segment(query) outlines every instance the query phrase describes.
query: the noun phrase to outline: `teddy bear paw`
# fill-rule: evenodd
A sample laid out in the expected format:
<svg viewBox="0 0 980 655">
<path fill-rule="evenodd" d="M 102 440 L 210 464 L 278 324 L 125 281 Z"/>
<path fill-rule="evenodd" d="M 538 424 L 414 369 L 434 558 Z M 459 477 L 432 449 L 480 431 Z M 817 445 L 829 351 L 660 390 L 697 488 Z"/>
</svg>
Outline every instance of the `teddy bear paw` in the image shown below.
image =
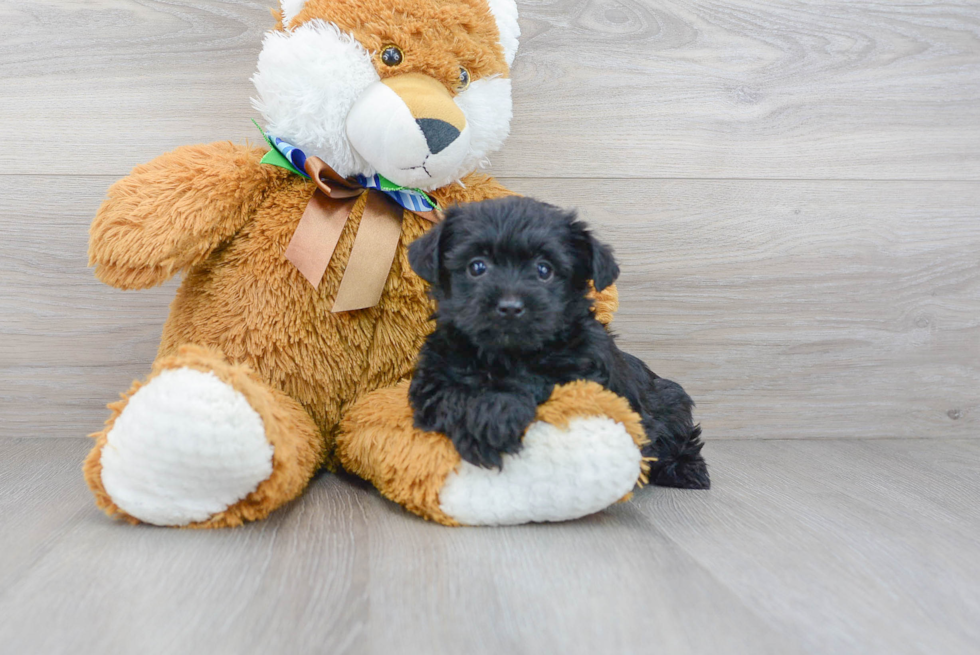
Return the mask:
<svg viewBox="0 0 980 655">
<path fill-rule="evenodd" d="M 143 522 L 159 525 L 180 526 L 203 521 L 233 505 L 256 489 L 273 471 L 273 447 L 267 440 L 262 419 L 241 393 L 211 373 L 189 368 L 177 368 L 163 371 L 134 393 L 108 433 L 101 455 L 101 478 L 105 491 L 120 509 Z"/>
<path fill-rule="evenodd" d="M 520 453 L 503 455 L 503 466 L 499 469 L 486 469 L 462 461 L 448 477 L 439 494 L 440 508 L 447 515 L 464 525 L 503 525 L 570 520 L 597 512 L 618 501 L 631 491 L 640 476 L 642 456 L 638 447 L 623 425 L 607 417 L 577 417 L 569 421 L 566 429 L 539 420 L 528 427 Z"/>
</svg>

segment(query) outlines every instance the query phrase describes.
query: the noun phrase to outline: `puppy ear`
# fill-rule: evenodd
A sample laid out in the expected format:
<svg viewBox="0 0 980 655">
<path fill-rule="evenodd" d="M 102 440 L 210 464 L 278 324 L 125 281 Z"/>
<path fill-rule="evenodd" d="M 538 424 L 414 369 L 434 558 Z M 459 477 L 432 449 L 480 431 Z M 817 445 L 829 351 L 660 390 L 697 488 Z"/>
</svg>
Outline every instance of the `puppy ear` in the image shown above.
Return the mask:
<svg viewBox="0 0 980 655">
<path fill-rule="evenodd" d="M 597 291 L 601 291 L 614 283 L 619 276 L 620 272 L 619 266 L 615 259 L 611 248 L 605 244 L 599 242 L 589 234 L 590 249 L 591 251 L 591 261 L 592 277 L 594 285 Z"/>
<path fill-rule="evenodd" d="M 566 215 L 571 229 L 573 247 L 579 259 L 579 273 L 584 278 L 592 279 L 595 289 L 601 291 L 609 286 L 618 278 L 620 271 L 611 248 L 595 239 L 588 227 L 584 222 L 577 220 L 576 212 L 571 212 Z"/>
<path fill-rule="evenodd" d="M 453 232 L 452 225 L 461 210 L 458 206 L 452 206 L 443 213 L 443 218 L 426 233 L 411 243 L 409 247 L 408 257 L 410 266 L 417 275 L 436 289 L 444 290 L 448 294 L 449 279 L 448 274 L 443 265 L 445 256 L 450 247 L 450 240 Z"/>
<path fill-rule="evenodd" d="M 433 286 L 437 286 L 441 265 L 440 240 L 445 223 L 438 223 L 423 235 L 411 243 L 409 247 L 408 257 L 411 268 L 419 277 Z"/>
</svg>

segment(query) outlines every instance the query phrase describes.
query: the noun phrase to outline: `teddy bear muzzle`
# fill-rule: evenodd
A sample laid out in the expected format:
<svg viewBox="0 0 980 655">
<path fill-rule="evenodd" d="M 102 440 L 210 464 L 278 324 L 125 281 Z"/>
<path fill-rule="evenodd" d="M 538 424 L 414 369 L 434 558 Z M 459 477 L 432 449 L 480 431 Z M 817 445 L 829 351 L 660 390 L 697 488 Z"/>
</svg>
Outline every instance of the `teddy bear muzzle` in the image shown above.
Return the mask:
<svg viewBox="0 0 980 655">
<path fill-rule="evenodd" d="M 347 136 L 353 149 L 382 175 L 397 184 L 408 187 L 434 188 L 452 182 L 460 175 L 460 167 L 469 152 L 470 132 L 465 115 L 447 88 L 434 78 L 417 72 L 385 78 L 368 86 L 353 105 L 346 119 Z"/>
</svg>

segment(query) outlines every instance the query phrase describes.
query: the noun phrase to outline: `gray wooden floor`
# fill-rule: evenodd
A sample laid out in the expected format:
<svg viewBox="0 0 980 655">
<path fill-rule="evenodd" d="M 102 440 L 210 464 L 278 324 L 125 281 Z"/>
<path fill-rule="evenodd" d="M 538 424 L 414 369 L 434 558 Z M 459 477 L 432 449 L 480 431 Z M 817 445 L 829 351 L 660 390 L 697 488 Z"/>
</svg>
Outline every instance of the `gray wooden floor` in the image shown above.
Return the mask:
<svg viewBox="0 0 980 655">
<path fill-rule="evenodd" d="M 114 524 L 95 509 L 78 467 L 109 401 L 149 369 L 176 284 L 134 294 L 105 288 L 86 270 L 87 227 L 108 186 L 133 167 L 181 144 L 256 139 L 249 82 L 273 0 L 0 0 L 0 229 L 0 654 L 95 653 L 798 653 L 979 653 L 980 641 L 980 5 L 975 0 L 880 2 L 853 0 L 519 0 L 523 38 L 514 68 L 515 114 L 511 138 L 493 161 L 495 174 L 519 192 L 580 209 L 623 261 L 622 307 L 614 323 L 624 346 L 688 389 L 697 401 L 716 487 L 706 494 L 648 488 L 634 502 L 575 523 L 500 529 L 446 529 L 410 517 L 354 478 L 322 475 L 302 499 L 260 524 L 221 532 L 178 531 Z"/>
<path fill-rule="evenodd" d="M 77 471 L 88 444 L 80 440 L 7 439 L 0 442 L 0 652 L 7 653 L 587 653 L 911 653 L 976 654 L 980 645 L 980 443 L 975 440 L 771 440 L 715 442 L 705 449 L 713 465 L 715 488 L 708 493 L 648 488 L 633 501 L 573 523 L 492 529 L 440 527 L 412 517 L 355 479 L 321 475 L 305 496 L 266 521 L 231 531 L 186 531 L 124 525 L 105 518 L 93 506 Z"/>
</svg>

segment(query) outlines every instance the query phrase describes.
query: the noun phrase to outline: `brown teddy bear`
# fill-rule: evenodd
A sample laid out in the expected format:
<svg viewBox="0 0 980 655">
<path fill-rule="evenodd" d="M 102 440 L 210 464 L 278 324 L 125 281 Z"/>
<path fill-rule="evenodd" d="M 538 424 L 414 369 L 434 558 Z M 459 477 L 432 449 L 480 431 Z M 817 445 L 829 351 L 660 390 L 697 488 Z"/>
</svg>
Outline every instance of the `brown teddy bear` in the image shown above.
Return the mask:
<svg viewBox="0 0 980 655">
<path fill-rule="evenodd" d="M 151 374 L 108 407 L 113 411 L 83 467 L 100 508 L 131 521 L 173 526 L 222 527 L 262 518 L 300 494 L 318 468 L 342 466 L 372 481 L 386 495 L 422 516 L 447 524 L 492 524 L 568 519 L 596 511 L 626 495 L 643 473 L 638 447 L 646 438 L 626 401 L 588 382 L 558 388 L 527 433 L 523 453 L 508 458 L 502 471 L 486 471 L 462 462 L 445 436 L 413 430 L 405 383 L 431 322 L 425 284 L 409 269 L 406 246 L 438 218 L 440 207 L 509 194 L 498 182 L 476 171 L 507 137 L 512 112 L 509 72 L 520 36 L 514 0 L 282 0 L 275 29 L 266 36 L 253 79 L 270 149 L 220 143 L 183 147 L 138 167 L 112 186 L 90 229 L 90 260 L 100 281 L 122 289 L 148 288 L 183 273 Z M 617 304 L 614 289 L 597 298 L 597 314 L 606 322 Z"/>
</svg>

